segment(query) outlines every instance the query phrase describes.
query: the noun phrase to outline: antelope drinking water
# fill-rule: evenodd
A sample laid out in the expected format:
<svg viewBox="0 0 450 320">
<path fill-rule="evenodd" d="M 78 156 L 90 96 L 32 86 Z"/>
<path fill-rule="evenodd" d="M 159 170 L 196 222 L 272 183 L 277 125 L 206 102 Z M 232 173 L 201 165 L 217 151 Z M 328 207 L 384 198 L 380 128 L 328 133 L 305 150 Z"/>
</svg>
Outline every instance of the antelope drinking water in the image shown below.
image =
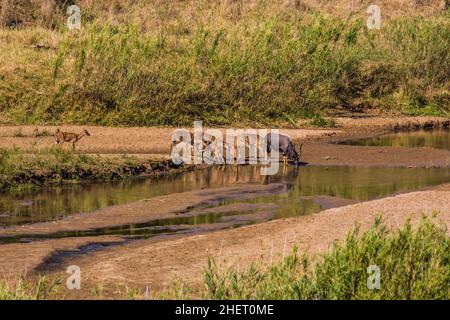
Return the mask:
<svg viewBox="0 0 450 320">
<path fill-rule="evenodd" d="M 294 145 L 292 141 L 288 135 L 278 134 L 279 150 L 283 158 L 284 165 L 287 165 L 289 160 L 293 160 L 297 166 L 299 164 L 302 153 L 302 148 L 303 144 L 300 145 L 299 153 L 295 150 Z M 268 134 L 266 137 L 267 152 L 270 152 L 272 148 L 271 143 L 272 138 L 272 134 Z"/>
</svg>

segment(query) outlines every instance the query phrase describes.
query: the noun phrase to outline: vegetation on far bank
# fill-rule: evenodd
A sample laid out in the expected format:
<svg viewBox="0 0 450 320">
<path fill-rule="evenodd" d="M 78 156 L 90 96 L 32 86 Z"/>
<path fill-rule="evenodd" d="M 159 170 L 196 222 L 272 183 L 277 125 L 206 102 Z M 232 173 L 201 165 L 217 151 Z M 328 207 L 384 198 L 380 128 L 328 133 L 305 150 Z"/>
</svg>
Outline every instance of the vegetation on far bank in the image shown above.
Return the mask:
<svg viewBox="0 0 450 320">
<path fill-rule="evenodd" d="M 423 217 L 415 228 L 409 221 L 400 229 L 390 232 L 378 217 L 372 228 L 361 234 L 358 227 L 349 233 L 344 241 L 335 244 L 329 251 L 318 257 L 312 258 L 306 254 L 300 255 L 296 249 L 288 256 L 270 265 L 262 262 L 255 262 L 244 270 L 220 267 L 216 261 L 210 260 L 204 274 L 204 289 L 197 293 L 180 283 L 162 293 L 154 294 L 130 287 L 117 285 L 114 289 L 114 294 L 122 299 L 188 299 L 199 295 L 206 299 L 340 299 L 450 299 L 450 238 L 445 226 L 436 223 L 429 217 Z M 20 278 L 15 284 L 9 285 L 5 282 L 0 281 L 0 299 L 43 299 L 59 295 L 58 289 L 61 279 L 56 278 L 52 281 L 46 278 L 40 278 L 37 284 Z M 104 285 L 98 284 L 90 291 L 99 299 L 111 294 Z M 374 276 L 377 266 L 380 272 L 379 287 Z M 373 286 L 371 290 L 368 286 L 368 282 Z M 376 267 L 369 270 L 370 265 Z"/>
<path fill-rule="evenodd" d="M 173 167 L 171 161 L 155 161 L 147 160 L 145 161 L 124 155 L 120 157 L 112 158 L 107 158 L 82 154 L 56 147 L 37 150 L 32 153 L 26 153 L 18 148 L 8 149 L 0 149 L 0 190 L 15 190 L 32 189 L 51 184 L 57 184 L 78 181 L 94 181 L 117 180 L 141 174 L 156 174 L 170 171 Z"/>
<path fill-rule="evenodd" d="M 26 19 L 27 7 L 22 8 L 23 22 L 9 21 L 9 28 L 0 28 L 0 60 L 6 62 L 0 66 L 0 114 L 3 121 L 17 124 L 34 123 L 60 123 L 139 126 L 192 124 L 193 119 L 202 120 L 209 125 L 240 125 L 295 124 L 299 118 L 311 118 L 314 123 L 323 123 L 322 116 L 345 112 L 367 112 L 376 111 L 415 115 L 449 115 L 450 89 L 450 10 L 436 10 L 425 16 L 419 16 L 421 8 L 402 16 L 390 17 L 382 5 L 382 30 L 368 30 L 366 26 L 366 3 L 361 3 L 345 15 L 335 15 L 312 5 L 294 7 L 263 1 L 229 1 L 217 7 L 214 3 L 199 0 L 174 4 L 168 1 L 153 3 L 125 1 L 108 5 L 94 4 L 83 1 L 69 1 L 80 5 L 83 15 L 81 31 L 67 31 L 62 1 L 51 12 L 51 18 Z"/>
</svg>

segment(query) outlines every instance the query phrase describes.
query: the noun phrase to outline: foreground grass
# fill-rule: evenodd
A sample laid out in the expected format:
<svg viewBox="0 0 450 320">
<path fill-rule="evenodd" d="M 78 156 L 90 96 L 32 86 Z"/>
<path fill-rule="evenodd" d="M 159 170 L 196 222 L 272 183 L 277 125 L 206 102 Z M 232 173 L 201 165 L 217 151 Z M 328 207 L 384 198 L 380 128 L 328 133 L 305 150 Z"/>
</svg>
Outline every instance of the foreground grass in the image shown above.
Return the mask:
<svg viewBox="0 0 450 320">
<path fill-rule="evenodd" d="M 208 299 L 371 299 L 450 299 L 450 238 L 445 227 L 437 224 L 424 216 L 415 228 L 408 221 L 400 230 L 388 231 L 378 217 L 371 229 L 361 234 L 358 228 L 348 234 L 345 240 L 334 245 L 330 251 L 313 260 L 306 255 L 300 255 L 296 249 L 287 257 L 272 265 L 256 262 L 250 265 L 246 270 L 241 271 L 231 268 L 222 271 L 214 260 L 210 260 L 204 274 L 205 289 L 193 295 Z M 121 299 L 191 299 L 194 291 L 179 283 L 163 293 L 156 294 L 125 286 L 113 288 L 114 294 L 107 294 L 108 289 L 99 283 L 90 292 L 98 299 L 115 297 Z M 22 279 L 11 286 L 0 280 L 0 299 L 46 299 L 53 293 L 52 298 L 56 297 L 59 282 L 41 278 L 34 283 Z M 369 277 L 374 274 L 368 272 L 368 266 L 378 266 L 380 271 L 380 288 L 369 289 L 367 283 L 373 283 Z"/>
<path fill-rule="evenodd" d="M 396 299 L 450 299 L 450 239 L 445 228 L 434 224 L 424 217 L 415 230 L 409 222 L 399 231 L 388 232 L 378 219 L 370 230 L 360 235 L 358 228 L 348 234 L 345 241 L 334 245 L 332 249 L 321 257 L 317 263 L 313 263 L 310 258 L 304 255 L 298 255 L 297 250 L 280 262 L 270 266 L 254 263 L 245 271 L 228 270 L 219 271 L 214 261 L 209 262 L 205 275 L 206 290 L 205 297 L 209 299 Z M 371 290 L 367 285 L 369 276 L 368 267 L 372 265 L 378 266 L 380 271 L 380 288 Z"/>
<path fill-rule="evenodd" d="M 58 292 L 58 288 L 61 284 L 61 278 L 55 278 L 51 280 L 46 277 L 41 277 L 35 282 L 31 281 L 24 278 L 20 278 L 15 281 L 13 285 L 8 284 L 12 281 L 0 281 L 0 300 L 40 300 L 47 299 L 53 296 L 56 296 Z"/>
<path fill-rule="evenodd" d="M 170 171 L 173 167 L 170 161 L 145 161 L 125 156 L 115 158 L 107 159 L 97 156 L 91 156 L 77 153 L 59 148 L 49 148 L 41 150 L 37 150 L 31 154 L 26 153 L 17 148 L 0 150 L 0 190 L 9 189 L 17 190 L 30 189 L 50 184 L 54 184 L 77 181 L 114 180 L 122 179 L 136 175 L 147 173 L 148 174 L 156 174 Z"/>
<path fill-rule="evenodd" d="M 426 17 L 412 15 L 383 20 L 382 30 L 367 30 L 365 7 L 362 3 L 354 13 L 337 17 L 315 9 L 295 9 L 262 1 L 254 1 L 248 6 L 239 1 L 219 7 L 201 0 L 175 5 L 162 0 L 149 9 L 150 4 L 125 2 L 117 12 L 131 12 L 129 16 L 118 13 L 115 20 L 101 18 L 103 12 L 115 11 L 114 5 L 109 9 L 85 6 L 83 28 L 78 32 L 68 32 L 60 16 L 60 24 L 51 28 L 0 29 L 1 61 L 7 61 L 0 69 L 0 112 L 8 123 L 64 123 L 137 126 L 164 125 L 190 125 L 194 118 L 210 125 L 263 125 L 274 124 L 295 125 L 297 119 L 307 117 L 319 125 L 324 121 L 318 115 L 334 114 L 339 110 L 367 112 L 374 110 L 412 115 L 449 115 L 450 26 L 449 11 L 440 11 Z M 42 44 L 55 49 L 36 49 L 31 46 Z M 152 26 L 144 24 L 151 19 Z"/>
</svg>

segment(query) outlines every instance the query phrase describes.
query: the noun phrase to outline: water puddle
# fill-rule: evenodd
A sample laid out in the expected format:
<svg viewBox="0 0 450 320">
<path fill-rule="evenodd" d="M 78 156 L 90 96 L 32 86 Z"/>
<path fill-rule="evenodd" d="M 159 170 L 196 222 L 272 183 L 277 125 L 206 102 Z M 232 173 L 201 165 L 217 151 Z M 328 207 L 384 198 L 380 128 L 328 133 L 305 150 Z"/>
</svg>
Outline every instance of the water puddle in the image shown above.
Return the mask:
<svg viewBox="0 0 450 320">
<path fill-rule="evenodd" d="M 77 184 L 54 187 L 30 193 L 0 193 L 0 226 L 4 226 L 52 221 L 71 214 L 89 212 L 106 207 L 123 204 L 162 195 L 225 186 L 236 182 L 236 178 L 229 173 L 206 169 L 168 176 L 153 178 L 136 178 L 124 181 L 87 184 Z"/>
<path fill-rule="evenodd" d="M 190 215 L 185 217 L 181 217 L 153 220 L 148 222 L 111 227 L 94 229 L 83 231 L 77 231 L 59 232 L 47 234 L 39 234 L 29 235 L 23 234 L 11 237 L 0 237 L 0 243 L 18 243 L 16 242 L 26 243 L 40 240 L 53 239 L 58 239 L 72 237 L 86 237 L 112 235 L 118 236 L 122 236 L 127 239 L 145 239 L 159 235 L 163 235 L 199 232 L 205 230 L 218 229 L 224 227 L 236 225 L 236 226 L 249 223 L 254 220 L 249 218 L 252 216 L 250 211 L 246 212 L 246 219 L 241 219 L 240 223 L 233 223 L 233 219 L 226 219 L 227 216 L 239 216 L 242 212 L 231 212 L 222 213 L 210 213 L 194 215 Z M 224 222 L 228 226 L 219 225 Z"/>
<path fill-rule="evenodd" d="M 411 147 L 427 147 L 450 150 L 450 130 L 446 129 L 440 129 L 436 130 L 424 130 L 401 132 L 383 135 L 376 137 L 361 139 L 344 141 L 340 143 L 345 145 L 364 146 L 378 146 Z"/>
</svg>

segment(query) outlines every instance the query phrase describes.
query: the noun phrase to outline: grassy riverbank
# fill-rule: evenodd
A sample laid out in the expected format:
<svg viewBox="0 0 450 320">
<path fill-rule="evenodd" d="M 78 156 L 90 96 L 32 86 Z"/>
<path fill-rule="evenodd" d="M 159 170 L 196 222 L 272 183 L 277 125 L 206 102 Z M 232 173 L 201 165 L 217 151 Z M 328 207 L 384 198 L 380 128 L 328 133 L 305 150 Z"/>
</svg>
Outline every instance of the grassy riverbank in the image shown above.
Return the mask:
<svg viewBox="0 0 450 320">
<path fill-rule="evenodd" d="M 346 112 L 405 114 L 418 115 L 449 115 L 450 96 L 449 89 L 450 60 L 448 39 L 450 35 L 449 11 L 414 6 L 404 15 L 393 15 L 388 3 L 381 6 L 383 17 L 381 30 L 368 30 L 366 26 L 366 3 L 360 4 L 348 12 L 328 11 L 311 3 L 298 8 L 257 1 L 244 2 L 236 1 L 226 2 L 218 7 L 203 1 L 172 5 L 164 1 L 154 4 L 124 2 L 106 7 L 76 0 L 83 12 L 82 30 L 70 32 L 65 28 L 63 11 L 55 7 L 51 22 L 37 18 L 0 30 L 0 59 L 7 62 L 0 66 L 0 111 L 3 122 L 18 124 L 33 123 L 62 123 L 137 126 L 170 125 L 186 125 L 197 119 L 211 125 L 263 125 L 274 124 L 295 125 L 299 118 L 311 118 L 321 123 L 321 117 Z"/>
<path fill-rule="evenodd" d="M 162 173 L 167 173 L 174 169 L 170 161 L 164 161 L 140 160 L 132 157 L 124 156 L 112 158 L 107 158 L 82 154 L 58 148 L 49 148 L 37 150 L 33 153 L 25 153 L 17 148 L 0 150 L 0 190 L 14 190 L 18 191 L 26 189 L 32 189 L 53 184 L 57 184 L 73 182 L 117 180 L 142 174 L 156 175 Z"/>
</svg>

